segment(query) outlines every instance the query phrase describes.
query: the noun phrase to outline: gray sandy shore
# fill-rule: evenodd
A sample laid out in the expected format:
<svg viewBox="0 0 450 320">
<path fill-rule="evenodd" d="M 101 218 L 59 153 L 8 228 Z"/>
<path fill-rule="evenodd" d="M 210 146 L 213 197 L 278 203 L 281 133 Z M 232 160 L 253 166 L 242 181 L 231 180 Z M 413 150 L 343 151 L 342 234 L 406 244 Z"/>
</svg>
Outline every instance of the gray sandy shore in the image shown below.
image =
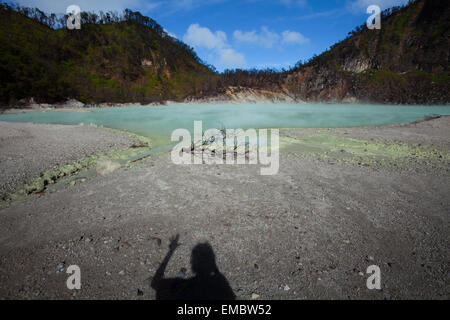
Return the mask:
<svg viewBox="0 0 450 320">
<path fill-rule="evenodd" d="M 166 277 L 175 277 L 182 267 L 192 276 L 189 262 L 192 248 L 199 242 L 208 241 L 215 251 L 218 268 L 227 279 L 239 299 L 261 298 L 266 299 L 450 299 L 450 222 L 450 180 L 448 172 L 428 170 L 397 170 L 386 167 L 373 167 L 281 153 L 279 174 L 272 176 L 260 176 L 259 166 L 193 165 L 173 165 L 168 154 L 147 158 L 135 166 L 121 169 L 106 176 L 93 177 L 87 181 L 0 211 L 0 298 L 39 299 L 155 299 L 155 292 L 150 286 L 151 280 L 168 250 L 170 236 L 180 234 L 180 244 L 168 265 Z M 0 124 L 3 150 L 7 150 L 12 159 L 26 158 L 26 167 L 42 168 L 40 162 L 56 165 L 113 144 L 128 145 L 129 139 L 98 130 L 69 126 L 66 132 L 58 126 L 43 126 Z M 415 124 L 370 128 L 330 129 L 330 134 L 369 140 L 374 139 L 403 141 L 409 144 L 424 144 L 447 150 L 450 145 L 450 117 Z M 81 269 L 82 289 L 73 291 L 67 289 L 65 268 L 77 264 Z M 375 264 L 381 268 L 381 290 L 368 290 L 366 268 Z M 14 165 L 5 166 L 2 158 L 2 175 L 21 175 L 25 167 L 15 169 Z M 42 143 L 32 144 L 41 138 L 27 139 L 27 126 L 35 130 L 35 136 L 47 136 Z M 287 130 L 289 136 L 301 136 L 318 130 Z M 58 138 L 53 137 L 52 130 L 57 132 Z"/>
<path fill-rule="evenodd" d="M 94 154 L 115 148 L 119 149 L 128 147 L 137 141 L 132 138 L 123 134 L 90 126 L 53 125 L 41 124 L 0 122 L 0 195 L 13 192 L 36 176 L 43 172 L 71 163 Z"/>
</svg>

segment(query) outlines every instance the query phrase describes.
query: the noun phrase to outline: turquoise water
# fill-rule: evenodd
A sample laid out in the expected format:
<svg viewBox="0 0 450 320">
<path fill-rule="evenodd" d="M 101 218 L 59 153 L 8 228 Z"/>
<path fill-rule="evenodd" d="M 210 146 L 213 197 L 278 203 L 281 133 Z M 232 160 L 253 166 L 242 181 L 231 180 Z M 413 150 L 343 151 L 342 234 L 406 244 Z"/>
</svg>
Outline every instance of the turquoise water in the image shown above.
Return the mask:
<svg viewBox="0 0 450 320">
<path fill-rule="evenodd" d="M 203 130 L 214 128 L 294 128 L 370 126 L 411 122 L 427 116 L 438 115 L 450 115 L 450 106 L 398 106 L 376 105 L 338 104 L 235 104 L 195 105 L 176 104 L 165 106 L 144 106 L 94 109 L 90 112 L 37 112 L 0 115 L 0 121 L 45 123 L 56 124 L 94 124 L 112 128 L 126 130 L 141 135 L 155 138 L 162 141 L 168 141 L 173 130 L 179 128 L 185 128 L 192 131 L 194 120 L 203 120 Z"/>
</svg>

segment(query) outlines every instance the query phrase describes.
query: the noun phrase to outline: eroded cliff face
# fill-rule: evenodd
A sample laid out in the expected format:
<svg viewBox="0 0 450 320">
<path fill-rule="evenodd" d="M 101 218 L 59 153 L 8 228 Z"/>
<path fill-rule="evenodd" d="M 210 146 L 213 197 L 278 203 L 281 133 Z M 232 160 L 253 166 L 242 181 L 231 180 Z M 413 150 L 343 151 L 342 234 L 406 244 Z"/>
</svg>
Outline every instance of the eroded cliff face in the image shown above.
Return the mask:
<svg viewBox="0 0 450 320">
<path fill-rule="evenodd" d="M 294 98 L 308 101 L 355 101 L 389 103 L 445 104 L 450 102 L 450 76 L 449 63 L 450 41 L 450 2 L 446 0 L 421 0 L 382 18 L 382 30 L 370 30 L 362 27 L 350 37 L 336 45 L 297 70 L 289 73 L 284 80 L 283 86 Z"/>
<path fill-rule="evenodd" d="M 360 73 L 368 70 L 372 68 L 376 67 L 371 60 L 365 57 L 347 57 L 342 64 L 342 68 L 344 71 L 356 73 Z"/>
<path fill-rule="evenodd" d="M 185 102 L 206 103 L 295 103 L 302 102 L 301 100 L 291 96 L 289 92 L 281 90 L 271 90 L 259 89 L 243 87 L 237 87 L 229 86 L 223 94 L 211 96 L 212 97 L 196 98 L 189 98 L 185 100 Z"/>
<path fill-rule="evenodd" d="M 301 72 L 288 75 L 285 81 L 285 88 L 294 99 L 305 101 L 319 101 L 336 102 L 347 101 L 349 102 L 357 100 L 354 95 L 354 91 L 353 80 L 343 72 L 337 73 L 327 68 L 321 68 L 307 67 Z"/>
<path fill-rule="evenodd" d="M 229 87 L 226 91 L 225 95 L 229 100 L 233 102 L 256 103 L 266 102 L 267 103 L 276 103 L 280 102 L 291 103 L 296 101 L 288 93 L 280 91 L 272 91 L 261 89 L 257 89 L 237 87 Z"/>
<path fill-rule="evenodd" d="M 150 57 L 146 58 L 145 58 L 141 61 L 141 65 L 145 71 L 149 71 L 154 74 L 159 75 L 157 74 L 163 75 L 169 79 L 171 79 L 171 72 L 167 63 L 167 61 L 165 57 L 159 55 L 155 52 L 153 50 L 149 50 L 150 54 L 149 53 Z"/>
</svg>

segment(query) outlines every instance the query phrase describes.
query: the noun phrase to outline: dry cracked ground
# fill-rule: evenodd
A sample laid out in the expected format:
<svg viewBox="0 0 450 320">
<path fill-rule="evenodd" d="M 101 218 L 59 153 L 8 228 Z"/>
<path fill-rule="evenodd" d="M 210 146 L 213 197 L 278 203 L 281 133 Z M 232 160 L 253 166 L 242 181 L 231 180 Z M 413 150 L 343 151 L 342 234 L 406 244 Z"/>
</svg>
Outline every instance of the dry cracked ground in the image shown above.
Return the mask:
<svg viewBox="0 0 450 320">
<path fill-rule="evenodd" d="M 209 242 L 214 250 L 218 267 L 239 299 L 352 299 L 449 299 L 449 239 L 450 186 L 449 163 L 445 159 L 436 164 L 425 161 L 409 161 L 401 168 L 384 165 L 366 165 L 360 161 L 339 161 L 338 157 L 303 156 L 298 152 L 281 151 L 279 174 L 271 176 L 262 176 L 257 165 L 174 165 L 166 152 L 103 176 L 95 176 L 82 183 L 67 186 L 53 193 L 44 193 L 0 212 L 0 299 L 155 299 L 155 291 L 149 286 L 152 278 L 168 251 L 169 239 L 176 234 L 180 234 L 180 243 L 167 267 L 166 277 L 174 277 L 185 267 L 188 277 L 193 275 L 190 269 L 191 250 L 199 242 Z M 418 145 L 429 145 L 448 153 L 450 146 L 450 117 L 415 124 L 383 127 L 324 130 L 329 134 L 339 137 L 351 137 L 367 141 L 392 140 Z M 81 270 L 82 290 L 68 290 L 66 268 L 77 264 Z M 371 265 L 378 265 L 381 271 L 381 290 L 368 290 L 366 269 Z M 297 129 L 286 132 L 290 139 L 319 131 Z M 20 143 L 32 143 L 33 139 L 29 138 Z M 43 145 L 41 152 L 49 154 Z"/>
</svg>

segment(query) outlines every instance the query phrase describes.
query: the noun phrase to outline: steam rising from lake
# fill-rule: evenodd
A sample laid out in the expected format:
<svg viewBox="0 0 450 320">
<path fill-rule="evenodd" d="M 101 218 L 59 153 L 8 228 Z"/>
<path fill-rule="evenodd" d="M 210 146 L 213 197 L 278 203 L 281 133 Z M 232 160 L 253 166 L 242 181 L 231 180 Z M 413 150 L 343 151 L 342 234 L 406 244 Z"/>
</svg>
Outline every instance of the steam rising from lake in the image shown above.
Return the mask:
<svg viewBox="0 0 450 320">
<path fill-rule="evenodd" d="M 182 104 L 174 104 L 166 106 L 144 106 L 92 109 L 92 112 L 36 112 L 0 115 L 0 121 L 48 123 L 53 124 L 92 124 L 129 131 L 137 134 L 153 138 L 160 143 L 168 142 L 173 129 L 184 128 L 193 131 L 193 123 L 197 120 L 203 121 L 203 129 L 218 128 L 281 128 L 344 127 L 383 125 L 411 122 L 431 115 L 450 115 L 450 106 L 399 106 L 377 105 L 343 104 L 204 104 L 200 105 Z"/>
</svg>

